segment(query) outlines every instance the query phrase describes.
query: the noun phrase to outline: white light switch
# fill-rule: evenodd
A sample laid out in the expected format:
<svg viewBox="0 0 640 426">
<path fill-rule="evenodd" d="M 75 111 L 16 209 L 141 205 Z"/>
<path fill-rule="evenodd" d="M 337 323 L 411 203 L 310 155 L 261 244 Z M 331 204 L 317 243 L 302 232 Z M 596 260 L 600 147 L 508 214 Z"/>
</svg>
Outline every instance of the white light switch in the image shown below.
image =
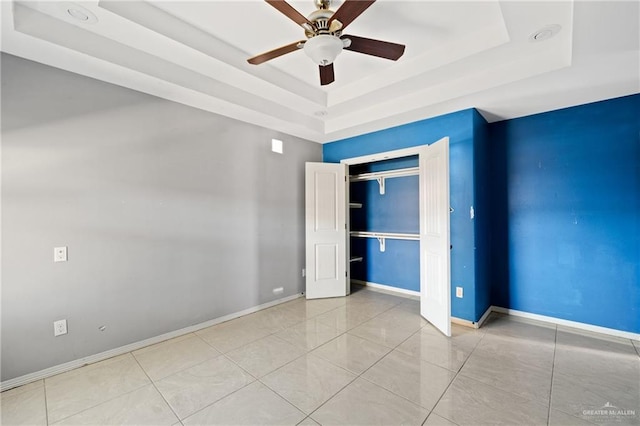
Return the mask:
<svg viewBox="0 0 640 426">
<path fill-rule="evenodd" d="M 461 287 L 456 287 L 456 297 L 459 298 L 463 298 L 463 288 Z"/>
<path fill-rule="evenodd" d="M 66 262 L 67 260 L 67 248 L 66 246 L 64 247 L 58 247 L 54 248 L 54 262 Z"/>
</svg>

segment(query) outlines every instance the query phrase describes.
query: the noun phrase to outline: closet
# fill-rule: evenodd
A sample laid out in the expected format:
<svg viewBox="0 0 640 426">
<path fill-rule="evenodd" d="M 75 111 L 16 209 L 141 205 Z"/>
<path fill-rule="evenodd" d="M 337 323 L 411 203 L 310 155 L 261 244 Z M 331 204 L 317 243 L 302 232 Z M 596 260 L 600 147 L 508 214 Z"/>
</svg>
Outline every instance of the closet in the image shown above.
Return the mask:
<svg viewBox="0 0 640 426">
<path fill-rule="evenodd" d="M 449 141 L 446 137 L 431 144 L 342 160 L 340 164 L 330 163 L 305 163 L 305 212 L 306 280 L 305 295 L 307 299 L 347 296 L 350 291 L 351 270 L 355 280 L 396 287 L 413 292 L 420 292 L 421 315 L 446 335 L 450 336 L 450 275 L 449 192 Z"/>
</svg>

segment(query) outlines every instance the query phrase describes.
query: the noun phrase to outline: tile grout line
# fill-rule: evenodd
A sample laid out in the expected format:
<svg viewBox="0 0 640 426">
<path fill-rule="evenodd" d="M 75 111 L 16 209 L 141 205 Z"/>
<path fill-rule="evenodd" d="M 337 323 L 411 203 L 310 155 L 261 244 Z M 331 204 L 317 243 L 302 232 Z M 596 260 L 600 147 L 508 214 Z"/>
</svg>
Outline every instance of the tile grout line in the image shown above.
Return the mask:
<svg viewBox="0 0 640 426">
<path fill-rule="evenodd" d="M 301 421 L 310 416 L 307 414 L 294 404 L 289 401 L 261 380 L 261 379 L 274 372 L 311 353 L 308 350 L 300 356 L 269 372 L 261 377 L 257 377 L 245 369 L 231 358 L 225 353 L 219 351 L 222 356 L 253 378 L 253 381 L 240 388 L 209 404 L 201 409 L 196 411 L 187 417 L 190 417 L 224 399 L 236 393 L 250 385 L 257 382 L 261 384 L 298 410 L 306 416 Z M 276 336 L 275 334 L 299 324 L 304 321 L 293 324 L 283 329 L 253 341 L 231 351 L 230 352 L 268 337 L 273 336 L 279 340 L 291 344 Z M 214 346 L 209 344 L 217 350 Z"/>
<path fill-rule="evenodd" d="M 633 340 L 629 339 L 631 342 L 632 347 L 635 348 L 636 352 L 640 358 L 640 343 L 637 345 L 635 344 Z"/>
<path fill-rule="evenodd" d="M 60 419 L 59 419 L 54 423 L 58 423 L 62 421 L 92 409 L 126 395 L 128 395 L 143 388 L 143 387 L 148 386 L 148 382 L 136 388 L 102 401 L 96 404 L 81 410 L 77 412 Z M 126 354 L 131 354 L 137 364 L 137 358 L 136 360 L 131 351 L 126 353 L 118 356 L 128 355 Z M 70 371 L 75 371 L 80 369 L 84 367 L 80 367 L 76 369 Z M 146 373 L 143 369 L 143 371 L 146 376 Z M 48 418 L 48 411 L 47 413 L 47 420 Z M 97 365 L 95 364 L 88 364 L 91 365 Z M 64 372 L 60 374 L 65 374 Z"/>
<path fill-rule="evenodd" d="M 46 425 L 49 425 L 49 418 L 47 401 L 47 397 L 46 384 L 45 379 L 43 379 L 43 389 L 44 393 L 45 413 L 45 419 Z"/>
<path fill-rule="evenodd" d="M 254 379 L 254 380 L 235 390 L 224 396 L 189 414 L 185 419 L 185 420 L 201 412 L 222 400 L 238 392 L 255 383 L 259 383 L 264 386 L 268 389 L 273 392 L 279 397 L 283 399 L 288 403 L 305 415 L 305 420 L 308 415 L 298 408 L 298 407 L 291 403 L 282 396 L 261 381 L 259 377 L 257 377 L 245 369 L 224 353 L 220 352 L 221 355 L 240 369 Z M 274 372 L 307 354 L 304 354 L 298 357 L 284 365 L 264 375 L 263 377 Z M 268 335 L 256 340 L 257 341 L 272 335 Z M 182 420 L 178 417 L 178 418 L 182 424 Z M 304 419 L 300 420 L 303 421 Z"/>
<path fill-rule="evenodd" d="M 353 383 L 372 367 L 379 362 L 395 349 L 391 349 L 386 353 L 380 359 L 359 374 L 357 374 L 340 366 L 335 365 L 334 363 L 321 357 L 320 358 L 334 366 L 342 369 L 350 373 L 356 376 L 332 395 L 325 401 L 308 414 L 307 417 L 319 424 L 321 424 L 311 416 L 330 401 L 347 387 Z M 397 304 L 373 316 L 373 317 L 350 329 L 345 331 L 338 336 L 318 346 L 319 347 L 324 345 L 334 340 L 343 335 L 349 334 L 347 332 L 373 319 L 387 311 L 396 307 L 403 302 Z M 422 327 L 406 339 L 406 340 L 422 329 Z M 369 340 L 355 335 L 351 335 L 357 337 L 370 342 Z M 375 344 L 383 346 L 378 343 Z M 316 347 L 312 350 L 318 349 Z M 400 344 L 404 343 L 404 340 Z M 364 377 L 363 380 L 367 380 Z M 397 394 L 391 392 L 395 395 Z"/>
<path fill-rule="evenodd" d="M 258 381 L 282 398 L 302 412 L 308 417 L 314 412 L 331 399 L 346 387 L 358 378 L 359 376 L 352 372 L 340 366 L 338 366 L 323 358 L 312 354 L 310 353 L 317 348 L 315 348 L 303 355 L 303 356 L 312 355 L 329 364 L 334 367 L 338 368 L 350 374 L 353 374 L 355 377 L 332 395 L 324 402 L 310 413 L 308 414 L 303 411 L 292 402 L 290 401 L 282 395 L 279 394 L 276 390 L 271 388 L 268 384 L 263 382 L 261 379 L 271 374 L 276 372 L 295 361 L 303 357 L 302 356 L 276 369 L 263 376 Z"/>
<path fill-rule="evenodd" d="M 226 354 L 219 351 L 220 355 L 232 363 L 239 368 L 244 372 L 254 379 L 254 380 L 237 389 L 222 397 L 191 413 L 183 419 L 182 419 L 174 412 L 180 423 L 184 425 L 183 421 L 189 418 L 211 406 L 223 399 L 227 398 L 227 397 L 236 393 L 254 383 L 258 381 L 258 378 L 243 368 L 230 358 Z M 209 344 L 205 340 L 205 343 L 217 350 L 216 348 Z M 188 369 L 188 368 L 175 373 L 173 374 L 177 374 Z M 213 358 L 211 358 L 196 365 L 199 365 Z M 164 395 L 158 390 L 158 391 L 164 399 Z M 173 412 L 173 410 L 168 402 L 167 403 Z M 152 382 L 155 388 L 155 384 L 152 380 Z M 172 375 L 162 378 L 170 377 Z"/>
<path fill-rule="evenodd" d="M 370 370 L 393 352 L 397 350 L 398 347 L 417 334 L 421 332 L 426 325 L 426 324 L 422 326 L 415 332 L 402 341 L 392 349 L 384 355 L 377 361 L 368 368 L 363 371 L 358 378 L 361 378 L 374 385 L 386 390 L 394 395 L 403 399 L 421 408 L 427 409 L 419 404 L 403 396 L 398 394 L 395 392 L 364 377 L 363 376 L 366 372 Z M 421 425 L 425 423 L 432 411 L 431 409 L 428 414 L 422 422 Z M 418 362 L 422 362 L 422 359 L 418 358 Z M 404 354 L 402 351 L 399 352 Z"/>
<path fill-rule="evenodd" d="M 223 353 L 214 347 L 199 336 L 194 333 L 188 333 L 179 337 L 183 337 L 192 334 L 203 342 L 207 346 L 211 348 L 216 351 L 218 355 L 211 357 L 192 365 L 188 366 L 164 376 L 157 378 L 157 381 L 160 381 L 172 376 L 183 372 L 189 369 L 193 368 L 218 357 Z M 130 353 L 136 362 L 151 381 L 154 382 L 150 377 L 142 366 L 134 353 L 138 351 L 131 351 Z M 151 345 L 140 349 L 144 349 L 156 345 Z M 182 340 L 186 340 L 193 337 L 189 337 Z M 163 348 L 162 351 L 166 351 L 166 348 Z M 157 348 L 153 351 L 158 350 Z M 164 343 L 163 341 L 159 343 Z"/>
<path fill-rule="evenodd" d="M 310 415 L 305 412 L 299 407 L 279 393 L 274 389 L 273 389 L 261 380 L 261 378 L 257 378 L 259 379 L 255 380 L 272 392 L 278 397 L 285 401 L 285 402 L 289 404 L 304 415 L 303 419 L 299 420 L 301 421 L 296 424 L 298 424 L 306 419 Z M 279 368 L 261 377 L 263 378 L 272 373 L 285 366 L 283 366 Z M 296 358 L 296 360 L 298 359 L 300 358 Z M 289 362 L 287 365 L 290 364 Z"/>
<path fill-rule="evenodd" d="M 185 420 L 186 420 L 201 412 L 222 400 L 236 393 L 258 381 L 257 379 L 253 381 L 232 392 L 201 408 L 191 413 L 183 419 L 182 420 L 178 418 L 181 423 Z"/>
<path fill-rule="evenodd" d="M 223 356 L 255 380 L 221 398 L 194 412 L 188 415 L 185 419 L 190 417 L 225 398 L 256 382 L 258 382 L 266 387 L 288 403 L 288 400 L 269 387 L 259 378 L 250 373 L 243 368 L 212 344 L 206 341 L 205 339 L 195 332 L 190 332 L 178 337 L 182 337 L 191 334 L 197 337 L 201 341 L 218 352 L 222 356 Z M 257 339 L 247 343 L 233 350 L 239 349 L 250 344 L 270 336 L 273 336 L 282 331 L 293 327 L 317 317 L 340 308 L 348 305 L 341 305 L 300 321 L 295 323 Z M 141 365 L 139 361 L 134 354 L 133 351 L 131 351 L 126 354 L 130 354 L 140 368 L 153 386 L 156 391 L 158 392 L 172 412 L 178 420 L 181 425 L 183 422 L 165 398 L 163 394 L 159 391 L 154 381 L 150 377 L 146 371 Z M 310 350 L 305 349 L 306 352 L 274 370 L 264 375 L 263 377 L 270 374 L 309 354 L 314 350 L 321 346 L 330 342 L 347 333 L 349 331 L 346 330 L 330 340 Z M 135 389 L 130 390 L 130 391 L 101 402 L 57 421 L 61 421 L 96 407 L 110 401 L 138 390 L 149 384 L 147 383 Z M 384 313 L 399 306 L 403 302 L 399 302 L 380 312 L 355 327 L 350 328 L 352 329 L 363 324 Z M 325 402 L 326 403 L 338 393 L 342 391 L 345 387 L 352 383 L 364 373 L 364 371 L 359 375 L 358 375 L 351 381 Z M 193 366 L 188 367 L 172 374 L 177 374 L 188 369 L 201 364 L 216 357 L 213 357 L 203 361 Z M 311 418 L 311 414 L 308 415 L 293 404 L 290 404 L 306 416 L 305 419 L 310 418 L 315 421 L 316 420 Z M 48 423 L 48 409 L 46 405 L 46 386 L 45 388 L 45 406 L 47 418 L 47 425 Z M 246 317 L 252 314 L 250 314 L 227 321 L 224 323 L 229 323 L 234 321 L 237 319 Z M 290 344 L 283 339 L 275 335 L 277 339 Z M 389 353 L 394 350 L 392 348 L 388 353 L 383 356 L 383 358 Z M 338 367 L 353 374 L 353 373 L 339 366 Z M 154 346 L 153 344 L 146 347 Z"/>
<path fill-rule="evenodd" d="M 265 386 L 289 403 L 289 401 L 267 385 L 260 379 L 279 370 L 303 357 L 311 353 L 316 347 L 310 350 L 304 348 L 305 353 L 297 357 L 260 377 L 256 377 L 240 365 L 227 355 L 228 353 L 249 345 L 266 338 L 272 336 L 281 341 L 290 344 L 292 344 L 278 336 L 276 334 L 308 321 L 316 317 L 340 308 L 342 305 L 319 314 L 292 324 L 288 326 L 245 344 L 237 348 L 231 350 L 226 353 L 222 352 L 212 344 L 204 340 L 201 336 L 197 336 L 208 345 L 218 351 L 223 356 L 239 368 L 254 378 L 254 381 L 244 386 L 245 387 L 254 382 L 258 382 Z M 339 334 L 335 337 L 324 343 L 318 347 L 328 343 L 346 333 L 346 331 Z M 232 394 L 243 388 L 237 390 L 219 399 L 211 404 L 207 405 L 207 407 Z M 293 404 L 292 405 L 297 409 L 302 412 L 298 407 Z"/>
<path fill-rule="evenodd" d="M 401 302 L 379 313 L 346 331 L 342 334 L 347 334 L 348 332 L 357 328 L 371 321 L 381 315 L 399 306 L 402 302 Z M 371 340 L 366 337 L 359 336 L 355 334 L 349 334 L 375 344 L 388 348 L 390 347 L 378 342 Z M 417 331 L 409 336 L 391 349 L 392 351 L 409 338 L 413 336 Z M 424 327 L 423 324 L 418 331 Z"/>
<path fill-rule="evenodd" d="M 219 351 L 222 357 L 223 357 L 254 379 L 254 380 L 237 389 L 222 397 L 191 413 L 183 420 L 185 420 L 201 412 L 209 407 L 230 396 L 253 384 L 253 383 L 260 382 L 258 378 L 246 370 L 238 364 L 225 353 Z M 217 350 L 217 349 L 205 341 L 208 344 L 212 347 Z M 182 423 L 182 420 L 179 421 Z"/>
<path fill-rule="evenodd" d="M 256 342 L 270 336 L 274 336 L 283 341 L 285 340 L 275 335 L 281 332 L 294 327 L 311 320 L 319 316 L 340 308 L 346 305 L 342 305 L 337 307 L 310 317 L 299 321 L 285 327 L 272 332 L 256 339 L 243 344 L 226 352 L 227 353 L 234 351 Z M 194 334 L 211 347 L 216 350 L 222 354 L 226 354 L 223 351 L 217 348 L 212 344 L 208 342 L 198 334 L 194 332 Z M 254 312 L 255 313 L 248 314 L 242 317 L 235 318 L 224 323 L 230 323 L 236 320 L 241 318 L 245 318 L 249 316 L 258 313 Z M 278 306 L 276 307 L 272 307 L 265 310 L 272 309 L 287 309 L 283 307 Z M 215 327 L 217 324 L 211 327 Z M 264 311 L 257 311 L 260 312 Z"/>
<path fill-rule="evenodd" d="M 458 377 L 469 359 L 475 351 L 482 341 L 486 335 L 486 330 L 480 338 L 458 370 L 438 399 L 435 403 L 430 413 L 434 413 L 435 409 L 449 389 L 453 383 Z M 458 424 L 448 417 L 447 417 L 441 416 L 452 423 Z M 437 413 L 434 414 L 438 415 Z M 426 418 L 425 421 L 426 423 Z"/>
<path fill-rule="evenodd" d="M 347 383 L 332 395 L 325 401 L 308 414 L 262 381 L 263 378 L 281 369 L 307 355 L 321 346 L 325 345 L 345 334 L 350 330 L 345 330 L 333 338 L 309 350 L 305 348 L 305 353 L 269 372 L 261 377 L 257 377 L 251 374 L 230 358 L 226 354 L 219 351 L 223 356 L 251 376 L 255 378 L 254 382 L 250 383 L 197 411 L 189 415 L 190 417 L 221 400 L 237 392 L 255 382 L 258 382 L 277 395 L 277 396 L 293 406 L 305 416 L 301 421 L 303 421 L 308 418 L 318 423 L 311 415 L 314 413 L 347 387 L 361 377 L 368 382 L 373 383 L 361 376 L 366 372 L 381 361 L 403 343 L 424 328 L 424 325 L 417 330 L 393 348 L 392 348 L 377 361 L 359 374 L 356 374 L 340 366 L 337 366 L 329 361 L 321 357 L 320 358 L 332 365 L 354 375 L 353 379 Z M 291 325 L 282 329 L 242 346 L 246 346 L 252 343 L 270 336 L 274 336 L 284 342 L 291 344 L 275 334 L 276 334 L 310 320 L 314 318 L 340 308 L 339 306 Z M 350 329 L 355 328 L 379 316 L 386 312 L 399 306 L 403 302 L 400 302 L 382 311 L 365 321 Z M 425 408 L 383 387 L 380 387 L 403 399 L 422 408 Z M 217 350 L 214 346 L 205 341 L 210 346 Z M 377 342 L 372 342 L 378 344 Z"/>
<path fill-rule="evenodd" d="M 419 332 L 421 331 L 424 326 L 423 326 L 413 333 L 395 347 L 386 352 L 382 357 L 360 373 L 355 375 L 354 379 L 352 380 L 340 389 L 314 410 L 308 415 L 312 420 L 317 421 L 310 416 L 318 410 L 346 388 L 358 379 L 361 378 L 366 381 L 387 391 L 421 408 L 425 408 L 406 398 L 391 391 L 384 387 L 374 383 L 362 376 L 381 361 L 385 358 L 399 346 Z M 354 335 L 352 335 L 368 341 L 370 340 Z M 335 366 L 336 365 L 327 360 L 324 360 L 330 363 Z M 346 369 L 345 370 L 353 374 L 356 374 Z M 388 311 L 384 311 L 377 315 L 379 315 Z M 347 334 L 346 330 L 343 334 Z M 378 344 L 380 343 L 372 342 L 374 343 Z M 336 367 L 343 368 L 338 366 Z"/>
<path fill-rule="evenodd" d="M 171 405 L 166 399 L 164 395 L 160 392 L 155 383 L 151 378 L 146 371 L 142 366 L 139 361 L 131 351 L 131 354 L 135 361 L 139 367 L 144 373 L 145 375 L 150 381 L 156 391 L 161 397 L 163 401 L 164 401 L 176 418 L 182 425 L 182 421 L 180 417 L 175 411 Z M 170 376 L 165 376 L 168 377 Z"/>
<path fill-rule="evenodd" d="M 551 376 L 548 407 L 547 421 L 547 425 L 550 425 L 550 418 L 551 408 L 553 389 L 553 385 L 555 365 L 555 360 L 557 347 L 558 331 L 557 324 L 555 328 L 554 343 L 554 349 L 552 366 L 551 371 Z"/>
</svg>

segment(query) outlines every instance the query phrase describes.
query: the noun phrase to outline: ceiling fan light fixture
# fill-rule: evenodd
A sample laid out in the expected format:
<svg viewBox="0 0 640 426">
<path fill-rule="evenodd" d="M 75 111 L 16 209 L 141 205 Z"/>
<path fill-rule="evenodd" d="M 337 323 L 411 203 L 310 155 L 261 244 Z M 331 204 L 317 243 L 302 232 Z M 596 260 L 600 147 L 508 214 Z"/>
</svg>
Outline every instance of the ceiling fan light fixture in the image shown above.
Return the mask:
<svg viewBox="0 0 640 426">
<path fill-rule="evenodd" d="M 339 55 L 343 48 L 343 41 L 336 36 L 325 34 L 321 34 L 307 40 L 304 45 L 304 51 L 315 63 L 321 66 L 326 66 L 333 63 L 336 57 Z"/>
</svg>

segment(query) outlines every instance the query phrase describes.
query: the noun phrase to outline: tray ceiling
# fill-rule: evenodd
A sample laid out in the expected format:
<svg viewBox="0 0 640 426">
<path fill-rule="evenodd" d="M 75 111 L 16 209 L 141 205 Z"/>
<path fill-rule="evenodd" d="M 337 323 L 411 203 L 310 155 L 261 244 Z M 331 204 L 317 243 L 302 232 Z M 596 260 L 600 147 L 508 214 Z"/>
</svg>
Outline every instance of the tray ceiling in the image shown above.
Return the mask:
<svg viewBox="0 0 640 426">
<path fill-rule="evenodd" d="M 334 63 L 336 82 L 320 87 L 317 66 L 300 50 L 257 66 L 247 64 L 246 58 L 304 38 L 303 30 L 263 1 L 199 1 L 159 2 L 102 0 L 86 2 L 2 2 L 2 50 L 25 58 L 322 143 L 475 106 L 490 122 L 640 92 L 639 2 L 505 1 L 418 1 L 378 0 L 349 26 L 347 33 L 406 45 L 405 55 L 396 62 L 343 50 Z M 532 41 L 531 36 L 552 23 L 562 28 L 552 39 Z M 315 10 L 313 0 L 289 2 L 305 16 Z M 87 12 L 88 20 L 75 19 L 69 11 Z M 335 2 L 334 11 L 342 2 Z"/>
</svg>

